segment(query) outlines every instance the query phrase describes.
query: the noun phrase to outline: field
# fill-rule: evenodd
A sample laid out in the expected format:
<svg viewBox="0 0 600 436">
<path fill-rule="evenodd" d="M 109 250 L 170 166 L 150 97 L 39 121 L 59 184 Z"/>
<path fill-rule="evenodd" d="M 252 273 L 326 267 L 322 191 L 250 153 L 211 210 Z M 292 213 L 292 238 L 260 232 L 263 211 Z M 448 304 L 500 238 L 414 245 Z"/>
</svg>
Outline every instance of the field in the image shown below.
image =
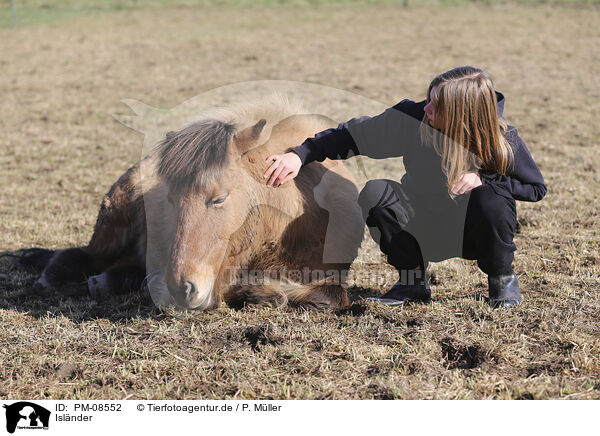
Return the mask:
<svg viewBox="0 0 600 436">
<path fill-rule="evenodd" d="M 225 306 L 203 313 L 160 312 L 140 296 L 120 297 L 100 304 L 83 297 L 17 297 L 38 277 L 11 269 L 12 257 L 0 256 L 0 398 L 83 399 L 600 399 L 600 156 L 598 149 L 600 109 L 600 10 L 596 2 L 503 3 L 487 2 L 407 2 L 322 2 L 260 3 L 203 2 L 201 6 L 155 1 L 146 8 L 125 2 L 96 10 L 56 9 L 33 0 L 20 10 L 20 26 L 10 28 L 10 8 L 2 9 L 0 35 L 0 252 L 6 255 L 25 247 L 56 248 L 87 244 L 101 199 L 112 183 L 140 157 L 143 136 L 117 122 L 112 114 L 131 114 L 121 101 L 134 98 L 157 108 L 169 108 L 216 87 L 249 80 L 280 79 L 314 83 L 350 91 L 391 106 L 402 98 L 422 99 L 431 77 L 456 65 L 473 64 L 492 72 L 498 89 L 507 96 L 506 117 L 518 128 L 545 177 L 550 192 L 540 204 L 520 203 L 515 265 L 525 302 L 513 310 L 493 310 L 472 295 L 487 292 L 486 279 L 473 262 L 455 259 L 432 265 L 434 302 L 397 308 L 379 307 L 362 301 L 391 285 L 395 280 L 372 241 L 366 239 L 354 270 L 351 307 L 341 312 L 305 312 L 265 307 L 236 311 Z M 385 167 L 369 166 L 371 178 L 402 171 L 396 160 Z M 386 279 L 375 285 L 360 278 L 374 272 Z"/>
</svg>

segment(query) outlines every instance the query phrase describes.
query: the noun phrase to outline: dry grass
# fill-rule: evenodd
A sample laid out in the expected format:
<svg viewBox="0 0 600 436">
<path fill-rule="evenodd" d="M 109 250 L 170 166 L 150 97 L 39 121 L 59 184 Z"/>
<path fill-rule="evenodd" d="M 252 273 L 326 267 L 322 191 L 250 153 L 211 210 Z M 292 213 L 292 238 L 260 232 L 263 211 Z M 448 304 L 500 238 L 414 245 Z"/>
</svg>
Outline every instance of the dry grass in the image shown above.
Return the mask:
<svg viewBox="0 0 600 436">
<path fill-rule="evenodd" d="M 511 311 L 493 310 L 470 295 L 486 291 L 484 277 L 471 262 L 454 260 L 432 265 L 437 281 L 433 304 L 398 308 L 374 307 L 359 299 L 382 290 L 394 280 L 391 276 L 379 289 L 362 289 L 369 284 L 357 280 L 353 305 L 343 313 L 306 313 L 262 307 L 236 311 L 225 308 L 201 314 L 159 313 L 137 295 L 100 304 L 83 299 L 54 297 L 43 301 L 10 297 L 34 281 L 34 276 L 9 270 L 10 258 L 0 258 L 0 398 L 549 398 L 600 398 L 600 232 L 598 224 L 600 158 L 597 152 L 600 112 L 598 7 L 528 6 L 507 5 L 496 7 L 458 7 L 433 10 L 378 6 L 313 9 L 196 9 L 120 12 L 25 28 L 0 30 L 0 91 L 0 169 L 0 251 L 33 246 L 60 247 L 87 243 L 101 197 L 114 180 L 139 157 L 143 138 L 114 121 L 110 114 L 125 112 L 120 100 L 133 97 L 155 106 L 170 107 L 213 87 L 246 80 L 281 79 L 313 82 L 348 90 L 391 104 L 405 97 L 421 98 L 431 76 L 450 67 L 468 62 L 490 70 L 507 98 L 506 114 L 527 142 L 548 181 L 549 193 L 543 203 L 519 205 L 520 227 L 515 267 L 522 284 L 526 304 Z M 360 259 L 379 260 L 375 245 L 366 242 Z M 357 263 L 356 272 L 374 267 L 383 274 L 388 266 Z M 377 167 L 370 167 L 372 178 L 379 175 Z"/>
</svg>

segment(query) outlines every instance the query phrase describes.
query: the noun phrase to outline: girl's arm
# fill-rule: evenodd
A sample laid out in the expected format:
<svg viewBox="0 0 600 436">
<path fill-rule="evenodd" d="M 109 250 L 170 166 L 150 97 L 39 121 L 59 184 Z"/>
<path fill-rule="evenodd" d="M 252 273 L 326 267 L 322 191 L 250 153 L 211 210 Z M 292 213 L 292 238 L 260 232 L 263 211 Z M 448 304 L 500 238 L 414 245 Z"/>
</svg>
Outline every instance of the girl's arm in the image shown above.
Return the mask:
<svg viewBox="0 0 600 436">
<path fill-rule="evenodd" d="M 300 158 L 303 166 L 314 161 L 322 162 L 327 158 L 332 160 L 345 159 L 358 155 L 363 155 L 377 159 L 403 156 L 408 148 L 410 141 L 414 140 L 419 130 L 420 122 L 423 116 L 423 102 L 418 103 L 408 100 L 404 100 L 376 116 L 355 118 L 340 124 L 336 127 L 318 133 L 293 150 Z"/>
<path fill-rule="evenodd" d="M 512 171 L 507 175 L 501 175 L 492 171 L 480 171 L 481 180 L 485 184 L 490 184 L 498 194 L 511 197 L 517 200 L 535 202 L 540 200 L 545 196 L 547 189 L 544 179 L 525 144 L 518 134 L 517 128 L 509 127 L 509 131 L 505 135 L 513 150 L 514 158 Z"/>
</svg>

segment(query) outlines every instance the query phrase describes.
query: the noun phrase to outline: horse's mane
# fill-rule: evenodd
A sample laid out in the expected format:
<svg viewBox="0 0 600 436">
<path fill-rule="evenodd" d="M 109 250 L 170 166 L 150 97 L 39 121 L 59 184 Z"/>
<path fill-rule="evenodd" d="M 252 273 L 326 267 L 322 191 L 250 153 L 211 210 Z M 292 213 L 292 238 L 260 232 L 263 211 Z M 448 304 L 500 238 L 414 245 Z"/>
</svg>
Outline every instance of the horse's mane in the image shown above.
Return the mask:
<svg viewBox="0 0 600 436">
<path fill-rule="evenodd" d="M 205 185 L 209 181 L 219 177 L 228 162 L 228 146 L 235 131 L 235 127 L 233 124 L 213 119 L 206 119 L 193 123 L 177 132 L 169 132 L 164 140 L 160 142 L 157 148 L 158 157 L 157 172 L 163 178 L 172 186 L 179 190 L 183 190 Z"/>
<path fill-rule="evenodd" d="M 265 134 L 269 135 L 271 127 L 279 121 L 295 114 L 306 113 L 299 102 L 291 99 L 285 95 L 275 93 L 259 100 L 250 100 L 226 107 L 215 108 L 200 115 L 199 120 L 175 132 L 169 132 L 163 140 L 156 147 L 158 175 L 176 189 L 185 190 L 204 186 L 211 181 L 219 180 L 223 171 L 229 163 L 229 148 L 235 134 L 262 119 L 267 119 Z"/>
</svg>

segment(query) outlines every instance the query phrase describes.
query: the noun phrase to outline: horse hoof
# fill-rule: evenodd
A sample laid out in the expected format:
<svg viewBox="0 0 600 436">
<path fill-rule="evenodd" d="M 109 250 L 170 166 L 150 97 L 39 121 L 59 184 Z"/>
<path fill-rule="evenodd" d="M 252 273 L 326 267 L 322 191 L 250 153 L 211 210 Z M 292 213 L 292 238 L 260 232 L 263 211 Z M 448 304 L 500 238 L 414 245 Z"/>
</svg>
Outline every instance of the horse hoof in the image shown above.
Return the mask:
<svg viewBox="0 0 600 436">
<path fill-rule="evenodd" d="M 107 284 L 106 276 L 104 273 L 98 275 L 89 277 L 88 281 L 88 285 L 89 293 L 92 298 L 97 301 L 104 300 L 110 293 Z"/>
<path fill-rule="evenodd" d="M 54 287 L 50 285 L 44 276 L 42 275 L 33 285 L 31 289 L 35 294 L 42 296 L 46 296 L 51 295 L 55 293 Z"/>
</svg>

